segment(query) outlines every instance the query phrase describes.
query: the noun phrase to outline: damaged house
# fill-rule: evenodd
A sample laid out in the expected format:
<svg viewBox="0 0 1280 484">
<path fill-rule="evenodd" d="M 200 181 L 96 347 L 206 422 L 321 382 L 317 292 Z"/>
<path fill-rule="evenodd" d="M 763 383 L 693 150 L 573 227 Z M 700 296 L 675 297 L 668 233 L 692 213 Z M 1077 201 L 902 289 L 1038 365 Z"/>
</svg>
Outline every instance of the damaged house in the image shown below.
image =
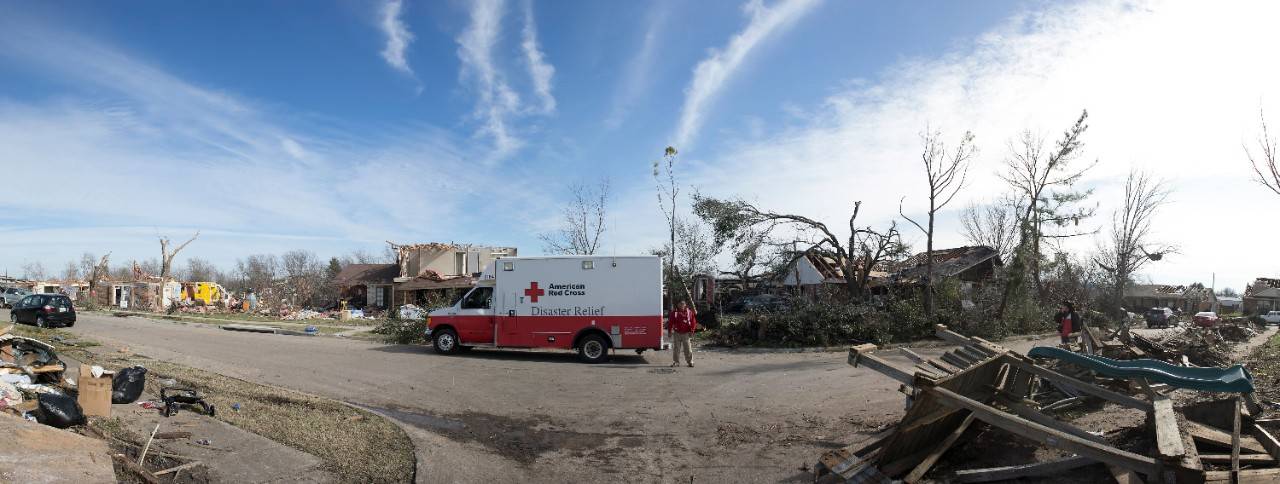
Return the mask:
<svg viewBox="0 0 1280 484">
<path fill-rule="evenodd" d="M 1137 284 L 1125 289 L 1123 298 L 1125 307 L 1134 312 L 1141 312 L 1151 308 L 1165 307 L 1187 313 L 1192 313 L 1212 310 L 1217 299 L 1212 290 L 1199 283 L 1189 285 Z"/>
<path fill-rule="evenodd" d="M 496 247 L 432 243 L 404 245 L 391 243 L 397 254 L 397 262 L 393 264 L 350 264 L 335 277 L 341 298 L 352 308 L 376 307 L 385 308 L 407 304 L 426 305 L 433 296 L 446 296 L 473 286 L 480 272 L 497 258 L 517 255 L 517 249 L 512 247 Z"/>
<path fill-rule="evenodd" d="M 837 292 L 845 290 L 847 281 L 844 269 L 844 260 L 833 255 L 811 251 L 806 253 L 789 266 L 782 279 L 782 286 L 795 290 L 800 295 L 812 298 L 823 292 Z M 888 272 L 872 270 L 869 275 L 868 286 L 873 287 L 877 286 L 888 277 Z M 860 268 L 863 261 L 855 261 L 855 267 Z"/>
<path fill-rule="evenodd" d="M 1248 285 L 1243 296 L 1243 309 L 1245 314 L 1262 314 L 1269 311 L 1280 310 L 1280 279 L 1270 278 L 1257 278 L 1254 282 Z"/>
</svg>

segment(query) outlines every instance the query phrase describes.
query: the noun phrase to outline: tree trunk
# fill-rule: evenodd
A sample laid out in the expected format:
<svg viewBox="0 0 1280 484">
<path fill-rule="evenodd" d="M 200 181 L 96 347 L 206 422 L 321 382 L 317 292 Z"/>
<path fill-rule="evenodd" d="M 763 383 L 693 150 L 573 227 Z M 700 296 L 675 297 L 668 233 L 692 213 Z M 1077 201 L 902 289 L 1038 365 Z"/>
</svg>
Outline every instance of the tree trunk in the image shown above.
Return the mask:
<svg viewBox="0 0 1280 484">
<path fill-rule="evenodd" d="M 934 315 L 933 292 L 933 246 L 934 216 L 935 210 L 933 200 L 931 196 L 928 225 L 926 249 L 926 272 L 924 288 L 924 307 L 926 316 L 931 323 Z"/>
</svg>

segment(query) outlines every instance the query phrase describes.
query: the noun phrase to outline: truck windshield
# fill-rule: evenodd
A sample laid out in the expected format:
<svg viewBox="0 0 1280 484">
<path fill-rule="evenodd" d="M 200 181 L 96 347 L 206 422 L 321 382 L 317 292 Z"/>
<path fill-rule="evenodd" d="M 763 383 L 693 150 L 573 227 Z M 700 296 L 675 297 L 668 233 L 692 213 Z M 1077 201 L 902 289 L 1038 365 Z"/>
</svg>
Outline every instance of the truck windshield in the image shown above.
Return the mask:
<svg viewBox="0 0 1280 484">
<path fill-rule="evenodd" d="M 493 287 L 479 287 L 468 293 L 461 303 L 461 309 L 487 309 L 491 307 L 491 303 L 493 291 Z"/>
</svg>

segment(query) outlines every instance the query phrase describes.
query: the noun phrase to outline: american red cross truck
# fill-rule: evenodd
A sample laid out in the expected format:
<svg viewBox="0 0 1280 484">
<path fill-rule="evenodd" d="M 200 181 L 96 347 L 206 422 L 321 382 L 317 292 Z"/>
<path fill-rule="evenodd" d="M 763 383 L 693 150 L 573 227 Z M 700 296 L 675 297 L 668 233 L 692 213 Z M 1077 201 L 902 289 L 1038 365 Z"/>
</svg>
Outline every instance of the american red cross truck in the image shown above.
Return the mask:
<svg viewBox="0 0 1280 484">
<path fill-rule="evenodd" d="M 510 257 L 497 259 L 483 271 L 478 284 L 453 305 L 429 313 L 427 334 L 437 353 L 450 354 L 474 347 L 539 348 L 576 349 L 582 360 L 591 363 L 607 361 L 611 350 L 634 349 L 638 354 L 648 349 L 661 350 L 665 344 L 662 327 L 662 264 L 657 256 L 550 256 L 546 257 Z"/>
</svg>

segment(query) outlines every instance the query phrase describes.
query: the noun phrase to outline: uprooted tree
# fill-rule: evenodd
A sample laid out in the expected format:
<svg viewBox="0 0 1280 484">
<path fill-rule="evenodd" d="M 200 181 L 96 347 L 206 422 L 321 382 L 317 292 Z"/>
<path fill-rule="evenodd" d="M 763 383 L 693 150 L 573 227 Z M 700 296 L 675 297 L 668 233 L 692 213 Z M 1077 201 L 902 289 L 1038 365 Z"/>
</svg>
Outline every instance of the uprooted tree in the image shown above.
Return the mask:
<svg viewBox="0 0 1280 484">
<path fill-rule="evenodd" d="M 1152 178 L 1149 174 L 1138 171 L 1130 171 L 1125 186 L 1125 199 L 1122 207 L 1113 213 L 1111 223 L 1111 233 L 1100 247 L 1094 260 L 1095 264 L 1104 270 L 1110 280 L 1108 286 L 1112 293 L 1109 310 L 1123 321 L 1123 291 L 1134 273 L 1150 261 L 1162 259 L 1164 254 L 1171 252 L 1172 248 L 1149 241 L 1156 211 L 1167 202 L 1169 191 L 1164 182 Z"/>
<path fill-rule="evenodd" d="M 1080 222 L 1094 215 L 1097 206 L 1083 206 L 1083 202 L 1092 194 L 1092 190 L 1075 190 L 1074 185 L 1097 161 L 1078 169 L 1071 163 L 1078 158 L 1082 147 L 1081 137 L 1087 129 L 1087 111 L 1083 111 L 1079 118 L 1063 134 L 1050 151 L 1046 150 L 1044 138 L 1026 130 L 1010 144 L 1010 155 L 1006 160 L 1005 170 L 997 175 L 1012 187 L 1025 205 L 1019 208 L 1019 240 L 1006 272 L 1007 276 L 998 312 L 999 317 L 1003 317 L 1010 299 L 1024 290 L 1027 276 L 1031 276 L 1037 300 L 1044 296 L 1041 266 L 1043 259 L 1043 245 L 1046 240 L 1058 240 L 1095 233 L 1097 230 L 1079 230 Z"/>
<path fill-rule="evenodd" d="M 608 180 L 603 180 L 593 187 L 582 184 L 575 184 L 570 187 L 570 193 L 572 198 L 563 210 L 563 225 L 556 232 L 540 234 L 539 239 L 543 242 L 546 252 L 570 255 L 594 255 L 599 248 L 602 236 L 606 230 L 607 208 L 610 192 L 610 184 Z"/>
<path fill-rule="evenodd" d="M 1246 144 L 1244 148 L 1254 173 L 1254 180 L 1278 195 L 1280 195 L 1280 166 L 1277 159 L 1277 139 L 1269 134 L 1264 114 L 1260 111 L 1260 131 L 1257 142 L 1260 151 L 1255 154 Z"/>
<path fill-rule="evenodd" d="M 894 222 L 885 231 L 876 230 L 869 226 L 860 227 L 856 224 L 861 202 L 854 202 L 852 213 L 848 220 L 849 234 L 848 238 L 837 236 L 825 223 L 800 215 L 778 213 L 760 209 L 753 204 L 740 199 L 725 200 L 695 195 L 694 212 L 712 226 L 718 245 L 728 240 L 740 240 L 746 237 L 766 237 L 784 227 L 794 229 L 788 236 L 798 235 L 802 232 L 810 232 L 814 236 L 806 242 L 808 249 L 792 251 L 792 259 L 784 265 L 788 266 L 810 253 L 831 254 L 843 271 L 849 296 L 857 300 L 865 298 L 870 273 L 879 263 L 904 254 L 906 249 Z M 774 243 L 782 247 L 792 242 Z"/>
<path fill-rule="evenodd" d="M 935 215 L 949 204 L 965 185 L 969 162 L 974 152 L 973 140 L 975 136 L 970 132 L 965 132 L 954 151 L 948 152 L 940 130 L 927 130 L 922 134 L 923 148 L 921 156 L 925 171 L 928 190 L 928 204 L 927 219 L 924 225 L 906 215 L 903 211 L 902 203 L 905 199 L 900 200 L 899 214 L 926 235 L 926 267 L 923 291 L 923 304 L 926 316 L 932 318 L 934 313 L 933 296 L 933 267 L 934 259 L 933 248 L 935 224 Z"/>
<path fill-rule="evenodd" d="M 199 229 L 195 234 L 189 239 L 171 250 L 169 249 L 171 242 L 167 236 L 157 236 L 159 240 L 162 258 L 161 256 L 160 276 L 162 280 L 166 280 L 170 277 L 173 259 L 180 252 L 200 235 Z"/>
</svg>

